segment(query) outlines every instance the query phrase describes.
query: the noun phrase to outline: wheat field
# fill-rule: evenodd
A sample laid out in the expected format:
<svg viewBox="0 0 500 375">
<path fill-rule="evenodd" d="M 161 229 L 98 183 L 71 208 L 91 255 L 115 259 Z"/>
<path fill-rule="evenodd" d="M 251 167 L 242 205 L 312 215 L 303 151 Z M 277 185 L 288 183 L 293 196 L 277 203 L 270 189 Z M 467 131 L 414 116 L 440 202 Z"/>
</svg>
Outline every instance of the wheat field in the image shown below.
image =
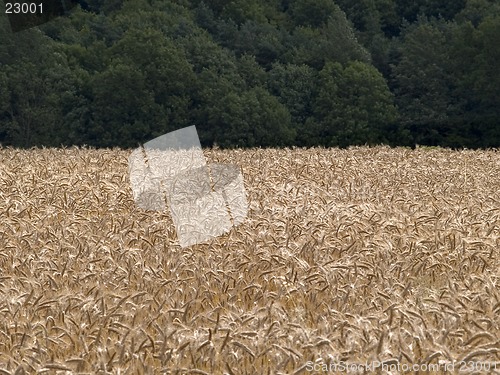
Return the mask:
<svg viewBox="0 0 500 375">
<path fill-rule="evenodd" d="M 180 248 L 169 213 L 145 211 L 135 207 L 129 182 L 127 160 L 130 150 L 96 150 L 85 148 L 19 150 L 0 147 L 0 374 L 294 374 L 321 373 L 334 364 L 440 365 L 439 373 L 458 373 L 457 367 L 446 369 L 445 364 L 460 363 L 476 367 L 471 373 L 500 373 L 500 155 L 498 150 L 477 151 L 418 148 L 361 147 L 346 149 L 303 149 L 203 150 L 210 163 L 232 163 L 242 168 L 249 205 L 247 221 L 207 243 Z M 402 373 L 392 367 L 378 367 L 374 373 Z"/>
</svg>

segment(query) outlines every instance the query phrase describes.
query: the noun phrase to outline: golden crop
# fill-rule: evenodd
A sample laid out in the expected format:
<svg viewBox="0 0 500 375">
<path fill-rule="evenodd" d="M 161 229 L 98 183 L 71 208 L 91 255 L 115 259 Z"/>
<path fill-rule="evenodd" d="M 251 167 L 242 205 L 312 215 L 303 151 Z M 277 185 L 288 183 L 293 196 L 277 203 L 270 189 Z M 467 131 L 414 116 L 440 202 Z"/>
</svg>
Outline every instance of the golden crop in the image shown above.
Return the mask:
<svg viewBox="0 0 500 375">
<path fill-rule="evenodd" d="M 169 213 L 144 211 L 135 206 L 128 178 L 127 161 L 129 150 L 93 150 L 84 148 L 20 150 L 0 147 L 0 374 L 44 373 L 157 374 L 308 374 L 306 363 L 368 362 L 436 364 L 457 361 L 500 362 L 500 157 L 498 151 L 456 151 L 440 149 L 361 148 L 348 149 L 204 150 L 209 161 L 241 165 L 250 209 L 246 222 L 208 243 L 180 249 Z"/>
</svg>

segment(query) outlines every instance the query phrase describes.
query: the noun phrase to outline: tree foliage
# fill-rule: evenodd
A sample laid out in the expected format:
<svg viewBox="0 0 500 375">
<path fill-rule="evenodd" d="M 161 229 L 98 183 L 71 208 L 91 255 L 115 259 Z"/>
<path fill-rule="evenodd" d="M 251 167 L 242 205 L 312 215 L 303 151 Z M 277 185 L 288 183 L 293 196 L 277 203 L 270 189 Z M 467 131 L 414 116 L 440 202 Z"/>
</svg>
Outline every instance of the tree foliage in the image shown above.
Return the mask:
<svg viewBox="0 0 500 375">
<path fill-rule="evenodd" d="M 500 59 L 500 4 L 495 0 L 361 0 L 355 2 L 344 0 L 83 0 L 71 12 L 42 26 L 15 33 L 11 32 L 6 17 L 0 18 L 0 143 L 24 147 L 84 144 L 101 147 L 133 147 L 160 134 L 196 124 L 203 146 L 218 144 L 223 147 L 326 146 L 387 143 L 393 145 L 427 144 L 454 147 L 500 147 L 500 78 L 498 66 Z"/>
<path fill-rule="evenodd" d="M 397 115 L 392 96 L 383 77 L 378 71 L 368 64 L 354 61 L 350 63 L 344 68 L 338 63 L 328 63 L 319 74 L 320 83 L 318 97 L 315 104 L 316 121 L 320 123 L 321 135 L 327 146 L 340 146 L 345 147 L 352 144 L 374 144 L 383 141 L 381 131 L 385 126 L 394 122 Z"/>
</svg>

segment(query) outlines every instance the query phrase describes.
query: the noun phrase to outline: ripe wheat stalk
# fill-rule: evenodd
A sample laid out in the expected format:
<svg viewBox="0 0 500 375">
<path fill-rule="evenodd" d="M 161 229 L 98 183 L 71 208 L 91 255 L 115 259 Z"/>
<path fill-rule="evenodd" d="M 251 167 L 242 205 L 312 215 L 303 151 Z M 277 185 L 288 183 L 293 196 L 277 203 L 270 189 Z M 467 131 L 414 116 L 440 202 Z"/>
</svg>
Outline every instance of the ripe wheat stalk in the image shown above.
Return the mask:
<svg viewBox="0 0 500 375">
<path fill-rule="evenodd" d="M 127 177 L 127 150 L 93 150 L 84 148 L 19 150 L 0 147 L 0 373 L 176 373 L 211 374 L 304 373 L 308 360 L 316 363 L 380 361 L 386 363 L 437 363 L 459 361 L 500 362 L 500 255 L 500 160 L 498 151 L 417 150 L 361 147 L 348 149 L 204 150 L 210 162 L 241 165 L 250 207 L 247 221 L 209 242 L 181 249 L 168 212 L 143 211 L 135 206 Z"/>
</svg>

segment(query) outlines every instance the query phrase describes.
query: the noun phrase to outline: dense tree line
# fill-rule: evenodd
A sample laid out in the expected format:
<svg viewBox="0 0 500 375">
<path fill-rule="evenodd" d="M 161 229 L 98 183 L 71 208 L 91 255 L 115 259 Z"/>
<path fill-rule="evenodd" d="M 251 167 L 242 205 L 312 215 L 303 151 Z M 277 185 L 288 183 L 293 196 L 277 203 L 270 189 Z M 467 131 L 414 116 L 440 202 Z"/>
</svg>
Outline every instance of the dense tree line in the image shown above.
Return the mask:
<svg viewBox="0 0 500 375">
<path fill-rule="evenodd" d="M 84 0 L 67 15 L 32 29 L 13 33 L 5 16 L 0 17 L 0 143 L 22 147 L 76 145 L 132 147 L 164 133 L 195 124 L 204 145 L 218 144 L 223 147 L 286 146 L 342 146 L 368 144 L 413 145 L 417 144 L 475 148 L 500 146 L 500 43 L 500 2 L 496 0 L 268 0 Z"/>
</svg>

